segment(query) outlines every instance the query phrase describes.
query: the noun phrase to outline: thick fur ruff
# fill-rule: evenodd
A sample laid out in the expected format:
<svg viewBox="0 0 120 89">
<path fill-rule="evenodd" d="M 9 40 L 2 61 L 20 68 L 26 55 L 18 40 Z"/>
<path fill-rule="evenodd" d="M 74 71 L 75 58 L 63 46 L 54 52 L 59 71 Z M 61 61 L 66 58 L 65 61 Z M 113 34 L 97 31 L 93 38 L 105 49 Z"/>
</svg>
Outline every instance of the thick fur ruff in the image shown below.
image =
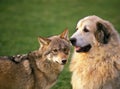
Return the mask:
<svg viewBox="0 0 120 89">
<path fill-rule="evenodd" d="M 87 52 L 82 52 L 80 53 L 75 50 L 74 51 L 70 66 L 70 70 L 72 73 L 72 78 L 71 82 L 73 89 L 120 89 L 120 42 L 118 34 L 111 24 L 107 22 L 106 21 L 107 25 L 108 26 L 106 26 L 110 33 L 110 38 L 107 44 L 105 44 L 98 42 L 98 40 L 94 39 L 95 44 L 92 44 L 92 48 Z M 83 18 L 83 23 L 81 20 L 81 25 L 88 21 L 89 21 L 90 24 L 91 19 L 93 23 L 97 22 L 98 20 L 100 23 L 104 23 L 105 21 L 96 16 L 89 16 L 84 19 Z M 93 26 L 94 28 L 94 25 Z"/>
</svg>

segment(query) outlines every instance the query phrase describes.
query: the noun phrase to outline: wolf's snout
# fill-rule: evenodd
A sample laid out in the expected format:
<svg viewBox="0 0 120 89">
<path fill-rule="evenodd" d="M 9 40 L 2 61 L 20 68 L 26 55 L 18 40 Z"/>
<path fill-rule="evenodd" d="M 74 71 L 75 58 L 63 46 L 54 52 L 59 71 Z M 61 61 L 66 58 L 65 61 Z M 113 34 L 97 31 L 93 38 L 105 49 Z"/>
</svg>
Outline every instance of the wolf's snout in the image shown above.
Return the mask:
<svg viewBox="0 0 120 89">
<path fill-rule="evenodd" d="M 70 43 L 71 41 L 72 45 L 76 45 L 76 40 L 77 42 L 76 38 L 70 38 Z"/>
<path fill-rule="evenodd" d="M 66 64 L 67 60 L 62 60 L 62 64 Z"/>
</svg>

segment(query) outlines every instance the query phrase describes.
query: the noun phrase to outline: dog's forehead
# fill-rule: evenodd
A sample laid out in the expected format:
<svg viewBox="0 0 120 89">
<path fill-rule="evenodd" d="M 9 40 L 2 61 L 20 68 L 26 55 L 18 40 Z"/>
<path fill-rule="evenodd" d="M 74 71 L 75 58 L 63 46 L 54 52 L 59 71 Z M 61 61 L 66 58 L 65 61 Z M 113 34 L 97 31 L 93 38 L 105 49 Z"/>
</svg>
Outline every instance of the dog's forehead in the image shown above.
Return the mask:
<svg viewBox="0 0 120 89">
<path fill-rule="evenodd" d="M 90 16 L 86 17 L 78 21 L 76 28 L 79 28 L 77 29 L 86 27 L 89 29 L 95 29 L 96 25 L 96 24 L 100 19 L 96 16 Z M 82 30 L 83 29 L 81 29 L 81 30 Z"/>
<path fill-rule="evenodd" d="M 90 30 L 95 29 L 96 25 L 96 23 L 90 20 L 86 20 L 78 22 L 77 27 L 76 28 L 80 30 L 83 30 L 85 27 Z"/>
</svg>

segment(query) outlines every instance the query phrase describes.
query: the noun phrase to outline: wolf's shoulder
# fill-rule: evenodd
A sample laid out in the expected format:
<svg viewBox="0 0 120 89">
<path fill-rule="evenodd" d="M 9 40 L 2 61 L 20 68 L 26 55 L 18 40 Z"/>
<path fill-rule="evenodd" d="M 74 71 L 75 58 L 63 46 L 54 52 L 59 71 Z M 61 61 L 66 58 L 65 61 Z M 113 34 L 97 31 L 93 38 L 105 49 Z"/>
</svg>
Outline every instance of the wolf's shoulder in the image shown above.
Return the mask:
<svg viewBox="0 0 120 89">
<path fill-rule="evenodd" d="M 11 61 L 15 63 L 19 63 L 24 60 L 27 60 L 28 58 L 28 54 L 17 54 L 19 55 L 9 56 L 2 56 L 1 55 L 0 60 L 6 60 Z"/>
</svg>

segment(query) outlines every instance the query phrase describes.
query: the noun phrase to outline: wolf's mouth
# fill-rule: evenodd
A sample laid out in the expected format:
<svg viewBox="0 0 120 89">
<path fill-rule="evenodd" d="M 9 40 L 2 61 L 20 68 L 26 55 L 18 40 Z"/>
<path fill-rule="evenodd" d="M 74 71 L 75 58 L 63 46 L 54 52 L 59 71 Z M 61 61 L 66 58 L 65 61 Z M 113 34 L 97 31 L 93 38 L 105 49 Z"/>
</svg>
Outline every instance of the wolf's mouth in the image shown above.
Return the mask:
<svg viewBox="0 0 120 89">
<path fill-rule="evenodd" d="M 68 60 L 63 60 L 62 63 L 60 63 L 57 61 L 55 62 L 61 65 L 65 65 L 67 61 Z"/>
<path fill-rule="evenodd" d="M 89 44 L 83 47 L 77 46 L 75 46 L 76 53 L 77 52 L 87 52 L 91 49 L 91 45 Z"/>
</svg>

